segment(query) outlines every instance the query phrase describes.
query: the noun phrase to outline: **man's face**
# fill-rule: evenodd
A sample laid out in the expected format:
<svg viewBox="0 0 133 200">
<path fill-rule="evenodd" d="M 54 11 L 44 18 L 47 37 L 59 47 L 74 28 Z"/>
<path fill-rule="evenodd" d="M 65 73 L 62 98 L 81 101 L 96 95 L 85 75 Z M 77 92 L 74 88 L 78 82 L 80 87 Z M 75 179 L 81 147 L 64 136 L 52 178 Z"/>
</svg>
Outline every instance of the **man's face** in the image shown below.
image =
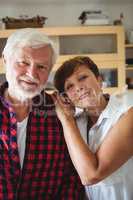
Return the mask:
<svg viewBox="0 0 133 200">
<path fill-rule="evenodd" d="M 22 98 L 24 99 L 31 98 L 40 93 L 40 92 L 44 87 L 48 78 L 52 63 L 52 51 L 50 47 L 49 46 L 45 46 L 45 47 L 34 48 L 26 47 L 22 48 L 18 48 L 13 55 L 9 57 L 5 60 L 6 68 L 6 77 L 9 84 L 9 88 L 15 97 L 19 99 Z"/>
</svg>

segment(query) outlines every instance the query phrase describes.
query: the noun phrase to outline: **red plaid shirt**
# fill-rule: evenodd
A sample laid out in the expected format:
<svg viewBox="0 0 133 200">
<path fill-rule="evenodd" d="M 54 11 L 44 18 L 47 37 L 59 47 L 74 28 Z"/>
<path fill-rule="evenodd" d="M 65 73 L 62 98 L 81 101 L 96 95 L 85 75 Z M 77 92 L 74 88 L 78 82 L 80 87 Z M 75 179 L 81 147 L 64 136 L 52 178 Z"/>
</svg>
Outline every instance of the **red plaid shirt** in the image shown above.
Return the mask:
<svg viewBox="0 0 133 200">
<path fill-rule="evenodd" d="M 49 97 L 46 97 L 47 101 L 46 104 L 42 100 L 42 104 L 36 107 L 38 99 L 34 99 L 34 107 L 32 107 L 32 111 L 30 113 L 27 126 L 26 144 L 25 154 L 22 171 L 20 165 L 17 142 L 17 121 L 14 113 L 12 107 L 4 100 L 3 95 L 6 86 L 2 86 L 0 92 L 0 200 L 68 200 L 75 200 L 84 199 L 80 195 L 84 193 L 83 187 L 79 179 L 70 159 L 64 139 L 61 125 L 54 111 L 54 107 L 51 105 L 50 107 L 50 101 Z M 44 98 L 42 94 L 41 99 Z"/>
</svg>

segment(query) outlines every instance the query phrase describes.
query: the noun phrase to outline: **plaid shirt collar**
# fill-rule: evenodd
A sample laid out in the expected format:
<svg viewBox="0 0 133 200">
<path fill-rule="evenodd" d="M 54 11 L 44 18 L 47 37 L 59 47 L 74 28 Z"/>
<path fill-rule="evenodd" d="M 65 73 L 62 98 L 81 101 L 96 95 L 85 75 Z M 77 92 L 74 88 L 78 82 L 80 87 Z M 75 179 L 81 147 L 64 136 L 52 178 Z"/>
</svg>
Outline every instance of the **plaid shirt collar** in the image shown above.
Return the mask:
<svg viewBox="0 0 133 200">
<path fill-rule="evenodd" d="M 41 92 L 41 93 L 33 98 L 32 99 L 30 103 L 30 105 L 32 109 L 32 110 L 37 109 L 43 110 L 48 108 L 53 109 L 55 108 L 53 101 L 50 96 L 45 93 L 43 89 Z M 8 102 L 4 99 L 4 95 L 5 91 L 8 87 L 8 82 L 6 82 L 2 84 L 0 88 L 0 104 L 4 105 L 5 108 L 6 106 L 9 110 L 10 112 L 10 108 L 12 112 L 12 110 L 10 105 L 9 102 Z"/>
</svg>

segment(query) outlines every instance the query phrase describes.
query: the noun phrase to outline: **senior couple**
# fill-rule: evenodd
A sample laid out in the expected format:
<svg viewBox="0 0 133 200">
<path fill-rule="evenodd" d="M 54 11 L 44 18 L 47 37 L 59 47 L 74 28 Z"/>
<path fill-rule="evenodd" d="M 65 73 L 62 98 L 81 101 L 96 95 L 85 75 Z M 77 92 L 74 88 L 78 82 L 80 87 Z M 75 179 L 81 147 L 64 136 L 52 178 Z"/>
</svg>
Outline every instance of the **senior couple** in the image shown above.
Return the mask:
<svg viewBox="0 0 133 200">
<path fill-rule="evenodd" d="M 127 105 L 123 104 L 123 100 L 115 96 L 110 96 L 102 93 L 100 75 L 96 64 L 88 57 L 76 57 L 64 62 L 56 72 L 54 78 L 55 92 L 51 94 L 46 93 L 45 87 L 51 70 L 56 61 L 57 56 L 57 51 L 53 43 L 45 34 L 34 29 L 26 28 L 14 32 L 8 39 L 3 51 L 3 61 L 6 71 L 6 80 L 8 81 L 1 85 L 0 92 L 0 199 L 3 200 L 66 200 L 82 200 L 86 199 L 95 200 L 133 200 L 133 194 L 132 190 L 133 184 L 132 174 L 133 170 L 133 104 Z M 81 107 L 82 113 L 77 115 L 76 109 Z"/>
</svg>

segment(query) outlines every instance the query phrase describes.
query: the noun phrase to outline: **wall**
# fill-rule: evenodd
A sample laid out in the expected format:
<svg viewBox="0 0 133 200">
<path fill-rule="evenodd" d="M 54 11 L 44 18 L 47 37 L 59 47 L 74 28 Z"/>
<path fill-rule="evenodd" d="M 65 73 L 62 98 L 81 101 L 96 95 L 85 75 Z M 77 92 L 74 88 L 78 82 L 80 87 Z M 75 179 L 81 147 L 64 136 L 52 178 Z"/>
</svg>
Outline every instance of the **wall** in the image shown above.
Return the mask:
<svg viewBox="0 0 133 200">
<path fill-rule="evenodd" d="M 0 0 L 0 18 L 7 17 L 5 16 L 13 17 L 17 17 L 21 15 L 27 15 L 30 17 L 36 16 L 37 14 L 48 17 L 48 19 L 46 22 L 46 26 L 66 26 L 79 25 L 80 23 L 79 19 L 78 18 L 83 10 L 98 9 L 102 10 L 103 12 L 109 16 L 112 22 L 113 22 L 114 19 L 118 19 L 121 11 L 124 15 L 124 24 L 127 30 L 128 29 L 133 29 L 133 22 L 132 24 L 133 16 L 133 1 L 131 0 L 77 0 L 4 0 Z"/>
<path fill-rule="evenodd" d="M 119 18 L 120 12 L 124 12 L 124 21 L 126 28 L 131 29 L 133 29 L 133 25 L 132 21 L 133 17 L 133 2 L 129 0 L 124 2 L 124 0 L 122 2 L 124 3 L 119 2 L 118 0 L 111 3 L 111 0 L 103 1 L 98 0 L 90 1 L 91 3 L 90 2 L 86 0 L 55 0 L 40 0 L 36 1 L 34 0 L 30 0 L 26 2 L 25 0 L 21 1 L 22 0 L 16 0 L 10 1 L 6 0 L 4 1 L 0 0 L 0 18 L 7 16 L 12 17 L 18 17 L 19 15 L 23 15 L 34 16 L 38 14 L 44 16 L 48 17 L 48 19 L 46 23 L 47 26 L 59 26 L 76 25 L 80 24 L 78 18 L 80 14 L 83 10 L 96 9 L 100 9 L 110 17 L 111 21 L 112 21 Z"/>
</svg>

